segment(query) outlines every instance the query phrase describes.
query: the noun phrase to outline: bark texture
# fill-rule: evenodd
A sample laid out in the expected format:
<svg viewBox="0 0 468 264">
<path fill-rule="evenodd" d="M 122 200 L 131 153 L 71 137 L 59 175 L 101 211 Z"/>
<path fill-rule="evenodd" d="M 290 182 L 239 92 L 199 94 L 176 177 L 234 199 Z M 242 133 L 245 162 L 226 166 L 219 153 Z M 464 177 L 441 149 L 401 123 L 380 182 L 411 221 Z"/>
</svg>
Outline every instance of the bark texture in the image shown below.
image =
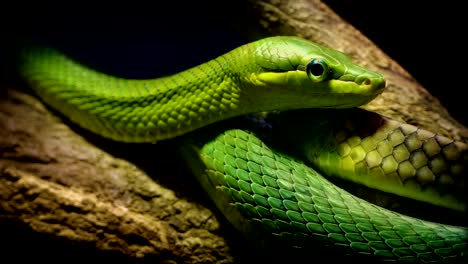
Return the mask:
<svg viewBox="0 0 468 264">
<path fill-rule="evenodd" d="M 225 240 L 220 234 L 220 224 L 211 211 L 190 196 L 190 188 L 176 187 L 176 181 L 184 181 L 194 185 L 188 174 L 184 176 L 184 171 L 170 170 L 168 164 L 173 164 L 174 160 L 182 162 L 168 146 L 154 147 L 154 156 L 144 158 L 138 155 L 139 147 L 134 149 L 123 146 L 117 146 L 123 154 L 138 158 L 132 163 L 110 154 L 116 150 L 103 151 L 74 132 L 58 118 L 52 115 L 36 98 L 15 89 L 10 89 L 0 102 L 0 200 L 1 220 L 12 220 L 24 223 L 35 231 L 90 245 L 102 250 L 113 250 L 134 258 L 145 258 L 190 263 L 212 263 L 218 260 L 232 261 L 231 253 Z M 164 184 L 184 193 L 185 197 L 177 194 Z M 138 166 L 149 168 L 152 171 L 145 171 Z"/>
<path fill-rule="evenodd" d="M 51 112 L 29 91 L 22 87 L 3 83 L 0 101 L 0 222 L 5 233 L 12 223 L 14 228 L 30 230 L 52 246 L 55 239 L 72 247 L 78 247 L 85 252 L 112 252 L 119 261 L 174 263 L 247 263 L 249 253 L 242 241 L 217 214 L 205 198 L 178 156 L 169 143 L 152 146 L 114 143 L 91 134 L 61 119 Z M 383 94 L 364 108 L 434 131 L 458 140 L 468 140 L 468 130 L 450 116 L 443 106 L 421 86 L 403 69 L 357 30 L 341 19 L 320 0 L 249 0 L 244 8 L 246 18 L 254 35 L 297 35 L 348 53 L 358 62 L 385 75 L 388 80 L 388 88 Z M 13 233 L 3 239 L 21 239 Z M 173 163 L 180 163 L 179 168 L 173 169 Z M 50 255 L 55 254 L 54 249 L 50 249 Z M 19 247 L 24 243 L 12 244 Z M 105 254 L 104 260 L 111 259 Z M 150 152 L 152 156 L 141 154 Z"/>
</svg>

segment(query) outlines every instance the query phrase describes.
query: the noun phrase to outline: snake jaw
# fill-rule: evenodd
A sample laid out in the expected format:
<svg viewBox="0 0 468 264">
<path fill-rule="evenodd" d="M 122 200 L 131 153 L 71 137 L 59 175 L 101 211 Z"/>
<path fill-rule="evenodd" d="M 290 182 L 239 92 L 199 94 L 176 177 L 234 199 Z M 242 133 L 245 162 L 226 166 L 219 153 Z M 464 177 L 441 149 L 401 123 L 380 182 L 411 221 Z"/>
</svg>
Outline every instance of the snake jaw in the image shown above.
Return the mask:
<svg viewBox="0 0 468 264">
<path fill-rule="evenodd" d="M 345 79 L 333 79 L 317 82 L 311 80 L 304 71 L 296 70 L 297 71 L 275 72 L 263 72 L 251 78 L 257 85 L 262 83 L 262 87 L 276 87 L 283 90 L 282 95 L 286 91 L 293 93 L 298 92 L 306 98 L 310 95 L 329 99 L 329 105 L 323 105 L 320 107 L 330 107 L 348 105 L 356 106 L 360 104 L 366 103 L 381 93 L 385 87 L 385 79 L 379 75 L 377 76 L 367 76 L 363 74 L 350 80 Z M 355 100 L 356 103 L 349 103 L 349 99 Z M 333 100 L 335 96 L 338 100 Z M 341 104 L 339 100 L 343 100 Z"/>
<path fill-rule="evenodd" d="M 382 92 L 385 87 L 385 79 L 376 79 L 366 78 L 364 79 L 356 79 L 356 81 L 331 80 L 327 82 L 330 89 L 330 93 L 339 94 L 353 94 L 367 96 L 371 96 L 375 95 L 376 96 Z"/>
<path fill-rule="evenodd" d="M 298 71 L 275 72 L 264 72 L 256 75 L 256 80 L 264 85 L 269 85 L 278 86 L 287 84 L 289 86 L 298 86 L 303 85 L 300 83 L 303 83 L 304 79 L 308 79 L 306 74 L 304 72 L 297 70 Z"/>
</svg>

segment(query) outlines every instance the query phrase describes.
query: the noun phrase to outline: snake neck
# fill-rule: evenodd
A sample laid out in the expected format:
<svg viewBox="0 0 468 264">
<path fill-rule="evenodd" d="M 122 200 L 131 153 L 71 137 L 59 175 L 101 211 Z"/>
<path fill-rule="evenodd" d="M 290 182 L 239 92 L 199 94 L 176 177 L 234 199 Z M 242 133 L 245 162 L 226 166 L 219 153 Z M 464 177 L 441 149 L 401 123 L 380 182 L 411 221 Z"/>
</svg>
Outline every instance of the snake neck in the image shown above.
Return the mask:
<svg viewBox="0 0 468 264">
<path fill-rule="evenodd" d="M 126 79 L 107 75 L 84 66 L 53 50 L 38 49 L 24 54 L 21 69 L 22 74 L 36 93 L 48 104 L 84 128 L 111 139 L 128 142 L 153 142 L 181 135 L 211 123 L 237 115 L 245 113 L 246 105 L 240 102 L 241 87 L 237 81 L 239 77 L 232 73 L 233 64 L 236 64 L 237 53 L 224 55 L 198 66 L 168 77 L 144 80 Z"/>
</svg>

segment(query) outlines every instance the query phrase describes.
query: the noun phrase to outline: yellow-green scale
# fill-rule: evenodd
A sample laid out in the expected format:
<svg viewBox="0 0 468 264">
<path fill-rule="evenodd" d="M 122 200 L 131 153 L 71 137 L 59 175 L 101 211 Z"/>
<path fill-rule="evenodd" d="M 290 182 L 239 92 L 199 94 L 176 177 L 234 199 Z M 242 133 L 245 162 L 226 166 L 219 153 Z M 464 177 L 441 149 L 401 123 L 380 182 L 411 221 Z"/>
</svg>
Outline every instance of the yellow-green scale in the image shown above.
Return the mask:
<svg viewBox="0 0 468 264">
<path fill-rule="evenodd" d="M 413 126 L 388 119 L 381 118 L 374 114 L 373 118 L 380 120 L 379 127 L 375 130 L 350 123 L 347 127 L 343 126 L 329 134 L 329 139 L 318 136 L 319 140 L 330 142 L 321 148 L 317 148 L 318 140 L 312 140 L 303 146 L 309 159 L 322 171 L 328 175 L 348 179 L 365 185 L 374 188 L 453 209 L 463 212 L 467 211 L 464 189 L 465 175 L 466 171 L 464 165 L 468 156 L 468 145 L 450 139 Z"/>
</svg>

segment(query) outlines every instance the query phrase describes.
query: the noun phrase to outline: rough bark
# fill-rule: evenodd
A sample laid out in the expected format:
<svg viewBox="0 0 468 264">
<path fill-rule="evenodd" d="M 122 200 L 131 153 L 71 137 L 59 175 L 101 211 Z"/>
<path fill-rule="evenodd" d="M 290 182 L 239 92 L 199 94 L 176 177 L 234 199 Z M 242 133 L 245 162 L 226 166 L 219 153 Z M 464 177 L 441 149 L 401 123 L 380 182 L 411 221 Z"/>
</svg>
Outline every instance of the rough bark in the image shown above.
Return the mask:
<svg viewBox="0 0 468 264">
<path fill-rule="evenodd" d="M 154 146 L 154 156 L 144 158 L 136 153 L 142 149 L 122 146 L 117 146 L 124 154 L 138 158 L 132 163 L 110 154 L 116 150 L 107 152 L 97 147 L 74 132 L 58 118 L 52 115 L 36 98 L 12 88 L 2 98 L 0 104 L 0 200 L 1 220 L 12 219 L 26 224 L 35 231 L 94 246 L 102 250 L 113 250 L 134 258 L 148 258 L 181 262 L 211 263 L 217 260 L 232 261 L 230 250 L 225 240 L 220 234 L 220 224 L 215 216 L 195 198 L 190 197 L 190 189 L 176 188 L 176 181 L 187 181 L 191 186 L 191 180 L 183 178 L 184 171 L 170 170 L 167 165 L 178 157 L 166 146 Z M 185 196 L 177 195 L 170 187 L 182 192 Z M 146 172 L 138 166 L 152 169 Z"/>
<path fill-rule="evenodd" d="M 4 93 L 0 100 L 0 223 L 13 223 L 39 234 L 44 239 L 57 238 L 65 243 L 75 241 L 69 245 L 95 249 L 99 252 L 115 252 L 118 256 L 132 261 L 174 263 L 233 263 L 245 262 L 247 254 L 241 253 L 245 245 L 237 244 L 239 239 L 213 210 L 210 202 L 206 200 L 187 170 L 169 168 L 166 164 L 176 162 L 183 163 L 169 143 L 152 146 L 115 143 L 98 137 L 60 119 L 44 107 L 28 90 L 3 84 Z M 465 141 L 468 137 L 468 130 L 451 117 L 441 104 L 413 79 L 409 74 L 358 31 L 341 19 L 319 0 L 273 0 L 257 1 L 251 0 L 245 15 L 254 18 L 249 23 L 263 35 L 297 35 L 349 53 L 358 62 L 385 75 L 388 80 L 388 89 L 365 108 Z M 154 156 L 142 155 L 150 149 Z M 15 238 L 14 233 L 6 238 Z"/>
</svg>

